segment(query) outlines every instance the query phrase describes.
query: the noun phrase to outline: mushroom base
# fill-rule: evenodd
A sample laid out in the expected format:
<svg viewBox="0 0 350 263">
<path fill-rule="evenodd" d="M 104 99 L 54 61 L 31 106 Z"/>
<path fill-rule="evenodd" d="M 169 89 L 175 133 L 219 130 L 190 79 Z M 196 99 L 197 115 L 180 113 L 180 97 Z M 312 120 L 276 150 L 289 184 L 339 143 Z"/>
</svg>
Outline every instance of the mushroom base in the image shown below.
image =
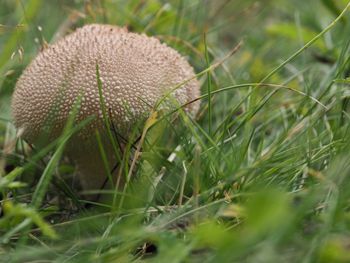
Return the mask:
<svg viewBox="0 0 350 263">
<path fill-rule="evenodd" d="M 98 142 L 92 140 L 88 142 L 81 143 L 82 147 L 73 147 L 70 145 L 67 150 L 69 158 L 74 161 L 76 168 L 76 172 L 83 191 L 89 191 L 97 193 L 85 193 L 84 196 L 86 199 L 95 201 L 99 200 L 103 193 L 98 193 L 99 190 L 111 190 L 116 188 L 117 186 L 119 170 L 117 166 L 117 160 L 110 143 L 106 142 L 103 143 L 104 152 L 106 153 L 107 165 L 104 162 L 97 143 Z M 123 187 L 124 179 L 120 178 L 118 184 L 119 188 Z"/>
</svg>

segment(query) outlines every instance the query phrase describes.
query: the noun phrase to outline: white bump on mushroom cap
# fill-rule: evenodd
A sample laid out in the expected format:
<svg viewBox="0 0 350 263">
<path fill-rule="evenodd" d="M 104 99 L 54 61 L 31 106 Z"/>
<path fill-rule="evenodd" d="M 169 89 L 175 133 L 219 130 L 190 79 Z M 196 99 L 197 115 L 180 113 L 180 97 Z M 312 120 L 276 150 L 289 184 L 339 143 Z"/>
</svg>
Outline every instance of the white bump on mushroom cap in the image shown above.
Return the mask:
<svg viewBox="0 0 350 263">
<path fill-rule="evenodd" d="M 14 120 L 16 127 L 23 129 L 23 137 L 33 143 L 41 133 L 44 126 L 51 120 L 54 128 L 53 135 L 59 135 L 67 120 L 69 113 L 78 97 L 82 96 L 80 109 L 77 116 L 78 121 L 94 114 L 97 118 L 78 134 L 84 137 L 92 133 L 90 129 L 103 126 L 96 72 L 96 64 L 98 64 L 104 100 L 107 108 L 110 112 L 113 123 L 120 129 L 130 126 L 131 122 L 145 118 L 153 105 L 171 89 L 187 80 L 192 79 L 172 93 L 179 104 L 183 104 L 194 99 L 199 96 L 199 84 L 195 76 L 193 69 L 179 53 L 153 37 L 149 37 L 143 34 L 132 33 L 122 28 L 109 25 L 90 24 L 79 29 L 51 45 L 39 54 L 24 71 L 17 83 L 12 102 L 12 108 Z M 194 115 L 199 107 L 199 101 L 189 105 L 186 110 Z"/>
</svg>

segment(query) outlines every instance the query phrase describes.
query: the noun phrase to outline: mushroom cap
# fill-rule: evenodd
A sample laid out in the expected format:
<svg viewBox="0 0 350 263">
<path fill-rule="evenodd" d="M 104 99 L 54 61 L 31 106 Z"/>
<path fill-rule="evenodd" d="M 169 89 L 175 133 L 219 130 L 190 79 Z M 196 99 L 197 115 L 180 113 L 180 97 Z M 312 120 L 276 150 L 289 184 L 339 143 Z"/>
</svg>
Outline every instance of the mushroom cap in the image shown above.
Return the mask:
<svg viewBox="0 0 350 263">
<path fill-rule="evenodd" d="M 49 124 L 52 137 L 57 137 L 62 131 L 75 102 L 81 96 L 80 108 L 76 117 L 77 121 L 81 121 L 94 114 L 95 119 L 79 132 L 78 136 L 85 137 L 94 136 L 95 129 L 104 129 L 103 117 L 97 81 L 96 66 L 98 64 L 104 102 L 112 122 L 121 131 L 125 130 L 134 123 L 146 118 L 154 105 L 175 87 L 181 83 L 188 81 L 170 94 L 180 105 L 192 100 L 199 96 L 199 84 L 195 76 L 193 69 L 179 53 L 153 37 L 149 37 L 143 34 L 132 33 L 123 28 L 107 25 L 91 24 L 78 29 L 42 51 L 37 56 L 25 70 L 17 82 L 12 102 L 12 108 L 15 125 L 22 130 L 22 136 L 31 143 L 35 142 Z M 188 105 L 185 110 L 192 114 L 196 113 L 200 104 L 196 102 Z M 164 108 L 172 107 L 173 99 L 169 99 L 163 104 Z"/>
</svg>

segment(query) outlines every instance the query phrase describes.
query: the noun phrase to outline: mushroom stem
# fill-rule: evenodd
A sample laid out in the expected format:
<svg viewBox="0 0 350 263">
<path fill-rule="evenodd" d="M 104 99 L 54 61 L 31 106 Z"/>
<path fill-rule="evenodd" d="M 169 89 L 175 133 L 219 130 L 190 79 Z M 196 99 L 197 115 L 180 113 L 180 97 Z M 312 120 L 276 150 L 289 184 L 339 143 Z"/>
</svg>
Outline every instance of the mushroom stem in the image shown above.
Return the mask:
<svg viewBox="0 0 350 263">
<path fill-rule="evenodd" d="M 77 176 L 84 191 L 95 190 L 110 189 L 114 189 L 117 181 L 118 169 L 114 169 L 117 163 L 117 161 L 115 157 L 111 146 L 107 142 L 103 143 L 103 147 L 105 154 L 107 165 L 104 161 L 102 155 L 99 150 L 97 142 L 95 143 L 89 142 L 81 148 L 68 147 L 68 155 L 74 162 L 76 166 L 77 170 Z M 88 198 L 92 200 L 97 199 L 98 195 L 90 195 L 89 193 Z"/>
</svg>

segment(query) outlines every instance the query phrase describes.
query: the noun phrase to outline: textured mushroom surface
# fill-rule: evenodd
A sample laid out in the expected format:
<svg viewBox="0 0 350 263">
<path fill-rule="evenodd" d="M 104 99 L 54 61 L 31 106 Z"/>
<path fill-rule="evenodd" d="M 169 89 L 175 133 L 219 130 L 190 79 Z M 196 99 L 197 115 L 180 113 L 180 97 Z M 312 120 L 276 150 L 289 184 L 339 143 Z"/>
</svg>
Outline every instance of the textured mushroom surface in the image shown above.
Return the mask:
<svg viewBox="0 0 350 263">
<path fill-rule="evenodd" d="M 21 128 L 24 138 L 30 142 L 34 142 L 40 135 L 44 127 L 48 125 L 52 126 L 51 135 L 58 136 L 62 131 L 73 105 L 81 94 L 81 106 L 77 117 L 78 121 L 92 115 L 97 117 L 77 135 L 84 137 L 94 135 L 94 129 L 103 129 L 103 120 L 96 74 L 96 65 L 98 64 L 103 96 L 106 107 L 114 124 L 118 129 L 123 130 L 130 126 L 134 122 L 146 117 L 155 103 L 173 88 L 187 80 L 192 79 L 174 91 L 172 95 L 180 105 L 199 96 L 199 84 L 195 77 L 193 69 L 188 63 L 178 52 L 164 44 L 160 43 L 158 39 L 141 34 L 131 33 L 124 29 L 115 26 L 92 24 L 83 27 L 68 35 L 56 43 L 51 45 L 39 54 L 25 70 L 17 83 L 12 102 L 12 106 L 14 121 L 17 128 Z M 198 109 L 198 102 L 189 105 L 185 110 L 194 114 Z"/>
</svg>

